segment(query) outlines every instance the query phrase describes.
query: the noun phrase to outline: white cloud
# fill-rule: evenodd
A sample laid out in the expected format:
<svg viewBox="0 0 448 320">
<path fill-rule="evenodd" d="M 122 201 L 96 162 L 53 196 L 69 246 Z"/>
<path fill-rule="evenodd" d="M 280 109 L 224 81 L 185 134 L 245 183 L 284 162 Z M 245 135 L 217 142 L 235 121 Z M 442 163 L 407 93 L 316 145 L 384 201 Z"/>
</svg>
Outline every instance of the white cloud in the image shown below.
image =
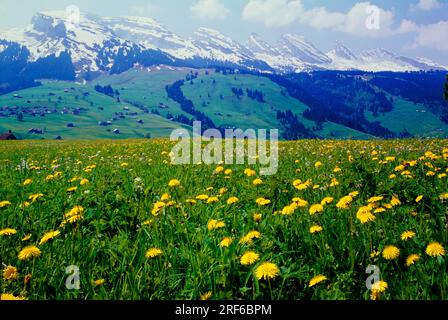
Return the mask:
<svg viewBox="0 0 448 320">
<path fill-rule="evenodd" d="M 417 31 L 417 35 L 415 40 L 414 47 L 431 47 L 440 50 L 444 51 L 448 51 L 448 41 L 445 40 L 448 39 L 448 21 L 440 21 L 440 22 L 428 25 L 423 25 L 418 27 Z"/>
<path fill-rule="evenodd" d="M 198 2 L 191 7 L 191 12 L 197 17 L 204 20 L 212 20 L 223 19 L 227 17 L 230 12 L 219 0 L 198 0 Z"/>
<path fill-rule="evenodd" d="M 437 0 L 419 0 L 418 4 L 413 8 L 416 9 L 426 11 L 430 11 L 437 8 L 439 8 L 443 5 Z"/>
<path fill-rule="evenodd" d="M 243 11 L 243 19 L 249 21 L 262 23 L 268 27 L 280 27 L 289 25 L 295 22 L 317 29 L 331 29 L 362 36 L 381 37 L 389 36 L 399 31 L 392 28 L 395 22 L 395 16 L 393 12 L 383 9 L 368 2 L 361 2 L 357 3 L 347 12 L 328 11 L 325 7 L 317 7 L 309 9 L 305 8 L 301 0 L 249 0 Z"/>
<path fill-rule="evenodd" d="M 296 21 L 304 11 L 304 9 L 300 0 L 249 0 L 249 1 L 243 10 L 243 19 L 249 21 L 262 23 L 268 27 L 279 27 L 286 26 Z"/>
<path fill-rule="evenodd" d="M 138 16 L 153 16 L 156 10 L 156 6 L 149 4 L 146 5 L 136 6 L 132 6 L 130 9 L 131 14 Z"/>
</svg>

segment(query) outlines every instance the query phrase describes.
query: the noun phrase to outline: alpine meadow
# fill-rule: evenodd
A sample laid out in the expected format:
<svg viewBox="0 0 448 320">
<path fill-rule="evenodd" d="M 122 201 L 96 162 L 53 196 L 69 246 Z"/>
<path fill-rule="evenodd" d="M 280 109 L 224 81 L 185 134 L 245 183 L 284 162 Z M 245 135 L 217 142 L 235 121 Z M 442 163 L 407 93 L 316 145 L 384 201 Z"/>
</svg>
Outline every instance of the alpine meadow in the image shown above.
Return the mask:
<svg viewBox="0 0 448 320">
<path fill-rule="evenodd" d="M 128 0 L 103 7 L 78 1 L 65 8 L 53 0 L 43 4 L 6 0 L 0 21 L 0 300 L 74 301 L 91 300 L 120 301 L 194 301 L 196 310 L 213 311 L 195 300 L 258 303 L 271 313 L 270 301 L 368 301 L 376 306 L 379 301 L 448 301 L 448 67 L 446 39 L 448 32 L 448 5 L 441 1 L 397 1 L 393 6 L 383 0 L 315 5 L 302 0 L 259 0 L 227 1 L 215 0 L 153 1 L 147 7 L 135 0 Z M 183 312 L 185 304 L 175 305 Z"/>
</svg>

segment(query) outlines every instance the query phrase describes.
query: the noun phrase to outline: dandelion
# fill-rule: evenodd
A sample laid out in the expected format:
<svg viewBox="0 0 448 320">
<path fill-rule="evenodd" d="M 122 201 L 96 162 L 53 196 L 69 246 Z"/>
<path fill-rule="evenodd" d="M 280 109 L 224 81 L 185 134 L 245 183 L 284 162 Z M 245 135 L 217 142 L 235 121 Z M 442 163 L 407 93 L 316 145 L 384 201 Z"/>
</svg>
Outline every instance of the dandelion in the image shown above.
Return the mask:
<svg viewBox="0 0 448 320">
<path fill-rule="evenodd" d="M 416 254 L 413 254 L 409 255 L 406 259 L 406 267 L 409 267 L 413 265 L 419 260 L 420 260 L 420 255 Z"/>
<path fill-rule="evenodd" d="M 17 230 L 11 228 L 8 228 L 0 230 L 0 236 L 8 236 L 15 235 L 17 232 Z"/>
<path fill-rule="evenodd" d="M 129 164 L 125 162 L 123 162 L 123 164 L 122 162 L 120 166 L 123 168 L 125 168 L 129 166 Z"/>
<path fill-rule="evenodd" d="M 280 272 L 279 268 L 274 263 L 270 262 L 264 262 L 256 268 L 255 273 L 258 280 L 264 279 L 265 280 L 272 279 L 278 276 Z"/>
<path fill-rule="evenodd" d="M 27 186 L 31 184 L 32 182 L 32 180 L 31 179 L 27 179 L 23 182 L 23 186 Z"/>
<path fill-rule="evenodd" d="M 227 200 L 227 204 L 230 205 L 234 204 L 240 201 L 239 200 L 237 197 L 231 197 Z"/>
<path fill-rule="evenodd" d="M 353 197 L 349 195 L 350 196 L 346 196 L 340 199 L 336 206 L 339 209 L 348 209 L 353 200 Z"/>
<path fill-rule="evenodd" d="M 251 169 L 246 169 L 245 168 L 244 173 L 247 177 L 251 177 L 255 175 L 256 175 L 256 171 L 255 171 Z"/>
<path fill-rule="evenodd" d="M 32 234 L 27 234 L 26 236 L 21 239 L 21 241 L 28 241 L 30 238 L 31 240 Z"/>
<path fill-rule="evenodd" d="M 321 201 L 321 205 L 324 205 L 322 206 L 330 204 L 334 201 L 334 198 L 330 197 L 326 197 Z"/>
<path fill-rule="evenodd" d="M 225 170 L 224 167 L 220 166 L 219 166 L 214 170 L 214 173 L 218 174 L 224 171 Z"/>
<path fill-rule="evenodd" d="M 226 193 L 227 192 L 227 188 L 224 187 L 219 190 L 219 194 L 221 194 L 221 195 Z"/>
<path fill-rule="evenodd" d="M 153 208 L 151 212 L 153 216 L 158 216 L 160 212 L 166 205 L 164 202 L 159 201 L 157 202 L 153 205 Z"/>
<path fill-rule="evenodd" d="M 219 201 L 218 197 L 211 197 L 207 199 L 207 203 L 210 204 L 215 203 Z"/>
<path fill-rule="evenodd" d="M 268 199 L 262 198 L 258 198 L 257 200 L 256 198 L 256 203 L 260 206 L 265 206 L 270 204 L 272 202 Z"/>
<path fill-rule="evenodd" d="M 93 285 L 98 286 L 100 286 L 104 284 L 105 283 L 105 279 L 96 279 L 98 280 L 94 280 L 93 283 L 92 281 Z"/>
<path fill-rule="evenodd" d="M 167 201 L 171 199 L 171 196 L 167 193 L 165 193 L 162 195 L 160 200 L 163 201 Z"/>
<path fill-rule="evenodd" d="M 320 232 L 324 229 L 321 226 L 317 225 L 312 225 L 314 226 L 310 227 L 310 230 L 309 230 L 311 234 L 315 234 Z"/>
<path fill-rule="evenodd" d="M 177 187 L 178 187 L 182 184 L 181 183 L 180 181 L 176 179 L 173 179 L 169 181 L 168 186 L 172 188 Z"/>
<path fill-rule="evenodd" d="M 359 209 L 357 213 L 357 219 L 363 224 L 365 224 L 375 220 L 377 218 L 371 212 L 372 208 L 368 206 L 364 206 Z"/>
<path fill-rule="evenodd" d="M 26 298 L 21 296 L 14 296 L 13 294 L 3 293 L 0 296 L 0 300 L 8 301 L 6 300 L 13 301 L 26 300 Z"/>
<path fill-rule="evenodd" d="M 246 251 L 240 259 L 241 266 L 242 265 L 246 266 L 254 264 L 255 262 L 259 260 L 259 254 L 253 251 Z"/>
<path fill-rule="evenodd" d="M 83 179 L 80 181 L 80 185 L 83 186 L 88 184 L 89 182 L 89 180 L 87 179 Z"/>
<path fill-rule="evenodd" d="M 212 296 L 212 292 L 211 291 L 207 291 L 209 292 L 206 292 L 200 296 L 200 300 L 205 301 L 205 300 L 209 300 Z"/>
<path fill-rule="evenodd" d="M 79 188 L 75 186 L 74 186 L 69 188 L 68 187 L 67 192 L 73 192 L 77 190 Z"/>
<path fill-rule="evenodd" d="M 233 239 L 229 237 L 225 237 L 220 243 L 219 246 L 222 248 L 226 248 L 230 246 L 233 241 Z"/>
<path fill-rule="evenodd" d="M 44 196 L 42 193 L 38 193 L 40 194 L 33 194 L 29 196 L 29 200 L 32 200 L 30 201 L 35 202 L 40 198 Z"/>
<path fill-rule="evenodd" d="M 4 281 L 16 280 L 18 277 L 18 271 L 16 267 L 10 266 L 6 266 L 3 270 L 3 277 Z"/>
<path fill-rule="evenodd" d="M 433 242 L 429 244 L 426 249 L 426 254 L 432 257 L 437 257 L 446 255 L 445 254 L 445 250 L 443 246 L 439 243 L 437 242 Z"/>
<path fill-rule="evenodd" d="M 45 234 L 44 235 L 41 239 L 39 243 L 39 245 L 40 245 L 44 244 L 53 239 L 59 235 L 60 235 L 60 231 L 58 230 L 54 231 L 52 231 Z"/>
<path fill-rule="evenodd" d="M 403 241 L 407 241 L 415 237 L 416 235 L 417 234 L 413 231 L 406 231 L 401 234 L 401 240 Z"/>
<path fill-rule="evenodd" d="M 322 282 L 327 280 L 327 277 L 323 275 L 318 275 L 314 277 L 309 281 L 309 287 L 312 287 Z"/>
<path fill-rule="evenodd" d="M 310 215 L 314 215 L 320 213 L 321 213 L 325 210 L 324 209 L 323 205 L 319 204 L 315 204 L 311 206 L 309 210 Z"/>
<path fill-rule="evenodd" d="M 381 294 L 385 292 L 387 290 L 388 286 L 387 282 L 381 280 L 374 283 L 371 288 L 371 299 L 374 300 L 379 300 Z"/>
<path fill-rule="evenodd" d="M 243 244 L 251 244 L 253 243 L 253 239 L 260 239 L 261 237 L 261 233 L 257 231 L 254 230 L 249 232 L 244 236 L 241 238 L 240 243 Z"/>
<path fill-rule="evenodd" d="M 252 184 L 255 186 L 259 186 L 259 185 L 263 184 L 263 183 L 262 179 L 258 178 L 254 180 L 253 180 Z"/>
<path fill-rule="evenodd" d="M 395 207 L 396 206 L 400 205 L 401 203 L 401 202 L 398 197 L 394 196 L 393 196 L 391 201 L 390 204 L 390 205 Z"/>
<path fill-rule="evenodd" d="M 260 222 L 262 219 L 262 214 L 259 214 L 257 213 L 253 215 L 253 218 L 254 222 Z"/>
<path fill-rule="evenodd" d="M 199 195 L 195 198 L 198 200 L 203 200 L 203 201 L 208 199 L 209 197 L 208 195 L 202 194 L 200 195 Z"/>
<path fill-rule="evenodd" d="M 322 166 L 322 162 L 318 161 L 317 161 L 314 166 L 316 167 L 314 168 L 320 168 Z"/>
<path fill-rule="evenodd" d="M 161 249 L 157 248 L 152 248 L 148 250 L 147 249 L 146 255 L 145 253 L 146 258 L 150 259 L 151 258 L 155 258 L 161 255 L 162 255 L 163 251 Z"/>
<path fill-rule="evenodd" d="M 425 197 L 422 195 L 421 195 L 419 196 L 415 199 L 415 202 L 418 203 Z"/>
<path fill-rule="evenodd" d="M 209 231 L 211 231 L 223 228 L 225 227 L 225 223 L 222 221 L 212 219 L 212 220 L 209 221 L 207 227 Z"/>
<path fill-rule="evenodd" d="M 227 175 L 231 175 L 233 172 L 233 170 L 229 169 L 228 169 L 224 171 L 224 174 Z"/>
<path fill-rule="evenodd" d="M 19 260 L 25 261 L 30 259 L 32 258 L 39 257 L 41 254 L 41 252 L 37 247 L 33 246 L 28 246 L 21 250 L 18 256 Z"/>
<path fill-rule="evenodd" d="M 393 260 L 398 258 L 400 254 L 400 250 L 395 246 L 389 245 L 384 248 L 382 254 L 383 258 L 387 260 Z"/>
<path fill-rule="evenodd" d="M 11 202 L 7 201 L 1 201 L 0 204 L 0 208 L 3 208 L 7 206 L 11 205 Z"/>
<path fill-rule="evenodd" d="M 368 203 L 376 203 L 381 201 L 385 198 L 381 196 L 376 196 L 371 198 L 368 201 Z"/>
</svg>

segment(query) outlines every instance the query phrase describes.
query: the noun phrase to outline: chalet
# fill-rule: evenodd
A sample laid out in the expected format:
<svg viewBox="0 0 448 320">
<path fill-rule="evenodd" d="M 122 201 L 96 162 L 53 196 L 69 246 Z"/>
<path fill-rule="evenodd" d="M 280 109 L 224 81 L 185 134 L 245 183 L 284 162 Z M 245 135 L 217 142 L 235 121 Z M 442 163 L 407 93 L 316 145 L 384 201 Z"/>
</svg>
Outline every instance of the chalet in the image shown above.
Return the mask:
<svg viewBox="0 0 448 320">
<path fill-rule="evenodd" d="M 115 134 L 120 134 L 120 133 L 119 129 L 114 129 L 112 132 Z"/>
<path fill-rule="evenodd" d="M 0 140 L 17 140 L 17 138 L 13 135 L 11 130 L 10 129 L 8 133 L 3 133 L 5 134 L 0 135 Z"/>
</svg>

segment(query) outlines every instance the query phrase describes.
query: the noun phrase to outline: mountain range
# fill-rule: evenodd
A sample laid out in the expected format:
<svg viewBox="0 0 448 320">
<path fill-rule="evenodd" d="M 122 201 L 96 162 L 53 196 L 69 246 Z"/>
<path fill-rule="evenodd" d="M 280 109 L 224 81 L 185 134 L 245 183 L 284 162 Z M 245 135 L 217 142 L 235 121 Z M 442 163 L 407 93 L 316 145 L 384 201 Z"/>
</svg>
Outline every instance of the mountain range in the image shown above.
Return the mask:
<svg viewBox="0 0 448 320">
<path fill-rule="evenodd" d="M 68 53 L 72 61 L 76 77 L 80 78 L 87 77 L 93 73 L 107 72 L 112 73 L 124 72 L 137 64 L 148 65 L 156 63 L 178 66 L 205 67 L 212 66 L 230 66 L 271 73 L 288 73 L 309 72 L 318 70 L 381 71 L 404 72 L 409 71 L 448 70 L 445 66 L 424 58 L 410 58 L 398 55 L 383 49 L 376 49 L 356 54 L 341 43 L 336 43 L 335 48 L 326 54 L 303 37 L 295 34 L 284 34 L 275 45 L 267 42 L 259 35 L 253 33 L 244 45 L 215 30 L 203 27 L 198 29 L 190 38 L 186 39 L 172 32 L 154 19 L 143 17 L 102 17 L 86 13 L 82 14 L 79 23 L 74 26 L 67 20 L 65 12 L 54 11 L 37 13 L 28 27 L 0 31 L 0 54 L 13 44 L 22 46 L 28 50 L 27 62 L 31 63 L 50 57 L 58 58 L 63 53 Z"/>
</svg>

